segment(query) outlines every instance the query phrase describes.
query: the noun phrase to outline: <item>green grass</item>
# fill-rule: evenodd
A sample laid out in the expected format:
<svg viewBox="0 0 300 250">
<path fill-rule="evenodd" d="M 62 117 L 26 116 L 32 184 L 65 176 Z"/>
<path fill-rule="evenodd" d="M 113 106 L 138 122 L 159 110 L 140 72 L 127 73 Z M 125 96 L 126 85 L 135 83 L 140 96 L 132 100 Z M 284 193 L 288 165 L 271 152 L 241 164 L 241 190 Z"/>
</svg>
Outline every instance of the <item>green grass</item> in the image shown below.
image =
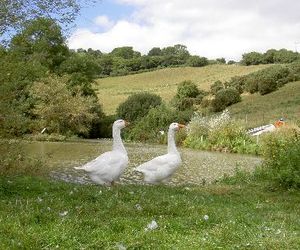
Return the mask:
<svg viewBox="0 0 300 250">
<path fill-rule="evenodd" d="M 78 185 L 34 177 L 7 177 L 0 177 L 0 249 L 117 249 L 120 244 L 129 249 L 280 249 L 297 249 L 300 244 L 300 224 L 299 220 L 300 202 L 299 192 L 293 191 L 269 190 L 263 185 L 242 183 L 233 185 L 225 184 L 215 184 L 202 187 L 198 186 L 185 187 L 126 185 L 109 188 L 90 185 Z M 157 222 L 158 228 L 151 231 L 145 231 L 146 226 L 153 220 Z M 204 215 L 208 215 L 209 219 L 204 221 Z M 137 204 L 141 206 L 141 211 L 136 208 Z"/>
<path fill-rule="evenodd" d="M 246 127 L 254 127 L 271 123 L 273 123 L 283 116 L 288 122 L 295 121 L 299 120 L 300 114 L 300 81 L 288 83 L 284 86 L 276 91 L 266 95 L 261 96 L 260 94 L 247 95 L 242 97 L 242 102 L 233 105 L 229 108 L 230 114 L 235 118 L 247 122 Z"/>
<path fill-rule="evenodd" d="M 176 93 L 178 84 L 185 80 L 191 80 L 197 84 L 199 88 L 209 90 L 210 85 L 218 80 L 225 81 L 234 76 L 244 75 L 264 68 L 269 67 L 269 65 L 246 66 L 230 65 L 209 65 L 209 66 L 197 68 L 191 67 L 167 68 L 155 71 L 132 75 L 116 77 L 111 77 L 98 79 L 94 87 L 106 114 L 114 114 L 116 109 L 120 103 L 124 102 L 129 95 L 135 93 L 142 91 L 146 91 L 160 95 L 164 101 L 169 102 Z"/>
</svg>

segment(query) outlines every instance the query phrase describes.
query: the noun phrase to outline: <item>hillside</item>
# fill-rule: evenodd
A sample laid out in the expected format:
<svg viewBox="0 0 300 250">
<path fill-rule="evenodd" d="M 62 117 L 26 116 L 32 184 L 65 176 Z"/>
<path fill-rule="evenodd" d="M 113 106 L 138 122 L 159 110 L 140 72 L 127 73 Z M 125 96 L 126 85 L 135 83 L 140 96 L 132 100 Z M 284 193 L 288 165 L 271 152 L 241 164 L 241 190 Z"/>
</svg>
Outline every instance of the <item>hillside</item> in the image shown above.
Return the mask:
<svg viewBox="0 0 300 250">
<path fill-rule="evenodd" d="M 287 122 L 291 121 L 295 121 L 299 120 L 300 116 L 300 81 L 296 82 L 292 82 L 287 84 L 278 90 L 269 94 L 261 96 L 261 95 L 257 93 L 252 95 L 244 95 L 242 98 L 242 102 L 232 105 L 229 109 L 232 116 L 236 119 L 243 120 L 241 121 L 246 122 L 246 127 L 254 127 L 266 124 L 273 123 L 281 117 L 285 118 Z"/>
<path fill-rule="evenodd" d="M 170 101 L 176 92 L 178 83 L 179 83 L 185 80 L 191 80 L 197 84 L 200 89 L 208 90 L 211 84 L 218 80 L 224 81 L 229 79 L 234 76 L 238 76 L 243 75 L 268 67 L 268 65 L 247 66 L 231 65 L 209 65 L 201 68 L 191 67 L 167 68 L 155 71 L 132 75 L 117 77 L 112 77 L 97 79 L 96 83 L 94 87 L 101 103 L 106 114 L 113 114 L 120 103 L 124 101 L 131 94 L 142 91 L 146 91 L 160 95 L 164 101 Z"/>
</svg>

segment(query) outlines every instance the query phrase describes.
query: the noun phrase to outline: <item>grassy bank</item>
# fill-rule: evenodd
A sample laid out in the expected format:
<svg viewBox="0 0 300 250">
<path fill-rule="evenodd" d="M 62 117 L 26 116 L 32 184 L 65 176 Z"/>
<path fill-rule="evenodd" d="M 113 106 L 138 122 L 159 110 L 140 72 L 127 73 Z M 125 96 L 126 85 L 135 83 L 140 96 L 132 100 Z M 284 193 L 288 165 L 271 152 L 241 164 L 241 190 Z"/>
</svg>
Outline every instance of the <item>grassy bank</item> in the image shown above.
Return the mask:
<svg viewBox="0 0 300 250">
<path fill-rule="evenodd" d="M 300 81 L 288 83 L 284 86 L 276 91 L 266 95 L 261 96 L 260 94 L 247 95 L 242 97 L 242 102 L 233 105 L 228 108 L 232 116 L 233 117 L 246 123 L 246 127 L 253 127 L 271 123 L 273 123 L 281 117 L 283 117 L 288 121 L 294 121 L 299 120 L 300 114 Z"/>
<path fill-rule="evenodd" d="M 126 100 L 129 95 L 137 92 L 144 91 L 157 94 L 161 96 L 164 101 L 170 101 L 176 93 L 178 83 L 179 83 L 185 80 L 190 80 L 194 82 L 202 89 L 208 90 L 211 84 L 218 80 L 225 81 L 230 79 L 230 77 L 244 75 L 270 66 L 268 65 L 247 66 L 231 65 L 209 65 L 209 66 L 197 68 L 191 67 L 167 68 L 155 71 L 132 75 L 116 77 L 110 77 L 97 80 L 94 86 L 95 89 L 106 114 L 113 114 L 120 103 Z"/>
<path fill-rule="evenodd" d="M 33 177 L 0 177 L 0 249 L 29 249 L 119 249 L 123 246 L 129 249 L 254 249 L 296 249 L 300 243 L 299 236 L 300 224 L 299 220 L 300 196 L 296 191 L 269 190 L 263 185 L 242 183 L 233 185 L 223 184 L 217 184 L 205 186 L 176 187 L 162 186 L 144 186 L 126 185 L 109 188 L 90 185 L 77 185 Z M 151 230 L 144 230 L 153 219 L 157 222 L 158 228 Z"/>
</svg>

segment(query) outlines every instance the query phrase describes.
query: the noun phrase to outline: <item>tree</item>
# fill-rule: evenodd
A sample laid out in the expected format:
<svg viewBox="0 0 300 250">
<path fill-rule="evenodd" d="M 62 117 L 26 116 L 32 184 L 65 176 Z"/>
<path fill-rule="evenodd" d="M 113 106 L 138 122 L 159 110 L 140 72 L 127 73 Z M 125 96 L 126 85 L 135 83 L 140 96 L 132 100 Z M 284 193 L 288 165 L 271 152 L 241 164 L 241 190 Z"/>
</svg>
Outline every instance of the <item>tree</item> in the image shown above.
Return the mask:
<svg viewBox="0 0 300 250">
<path fill-rule="evenodd" d="M 92 97 L 82 96 L 80 92 L 73 94 L 67 89 L 67 83 L 68 79 L 65 77 L 52 76 L 47 78 L 42 79 L 38 82 L 34 83 L 30 90 L 30 94 L 35 101 L 35 105 L 32 112 L 36 118 L 37 123 L 37 127 L 39 130 L 47 126 L 48 132 L 63 134 L 82 134 L 87 135 L 94 121 L 100 118 L 97 109 L 98 103 L 96 99 Z"/>
<path fill-rule="evenodd" d="M 228 106 L 241 101 L 241 97 L 238 91 L 234 89 L 230 88 L 226 88 L 228 89 L 223 89 L 217 92 L 215 96 L 215 98 L 212 102 L 212 107 L 214 112 L 218 112 L 223 110 Z"/>
<path fill-rule="evenodd" d="M 131 59 L 136 57 L 140 57 L 141 55 L 141 53 L 133 50 L 133 47 L 127 46 L 122 47 L 115 48 L 109 53 L 114 57 L 120 57 L 124 59 Z"/>
<path fill-rule="evenodd" d="M 148 56 L 161 56 L 162 54 L 162 52 L 160 48 L 158 47 L 154 47 L 148 52 Z"/>
<path fill-rule="evenodd" d="M 185 81 L 181 82 L 178 86 L 176 95 L 174 97 L 171 102 L 175 106 L 177 110 L 182 111 L 187 110 L 192 108 L 194 104 L 200 104 L 203 98 L 207 93 L 204 91 L 200 91 L 197 86 L 196 84 L 189 80 L 190 81 Z"/>
<path fill-rule="evenodd" d="M 22 60 L 34 60 L 39 62 L 48 68 L 53 71 L 65 60 L 69 52 L 67 47 L 65 43 L 65 39 L 62 34 L 60 26 L 55 23 L 52 19 L 44 18 L 38 18 L 25 24 L 21 32 L 13 37 L 10 46 L 11 51 L 14 55 Z"/>
<path fill-rule="evenodd" d="M 160 105 L 162 101 L 160 96 L 153 94 L 151 94 L 146 92 L 144 93 L 139 93 L 129 96 L 125 102 L 121 103 L 117 109 L 117 113 L 118 117 L 129 120 L 130 121 L 134 121 L 143 117 L 149 112 L 149 110 L 155 107 Z"/>
<path fill-rule="evenodd" d="M 255 52 L 249 52 L 251 53 L 246 53 L 242 55 L 242 59 L 241 63 L 244 65 L 248 66 L 249 65 L 257 65 L 262 63 L 263 61 L 263 55 L 261 53 Z"/>
<path fill-rule="evenodd" d="M 208 65 L 208 61 L 207 58 L 203 57 L 195 56 L 190 56 L 187 61 L 187 65 L 193 67 L 200 67 Z"/>
<path fill-rule="evenodd" d="M 75 20 L 76 17 L 79 13 L 81 7 L 86 4 L 95 2 L 95 0 L 57 0 L 53 1 L 43 0 L 0 0 L 0 36 L 4 34 L 13 30 L 18 29 L 27 21 L 42 17 L 46 17 L 54 20 L 61 24 L 66 26 Z"/>
</svg>

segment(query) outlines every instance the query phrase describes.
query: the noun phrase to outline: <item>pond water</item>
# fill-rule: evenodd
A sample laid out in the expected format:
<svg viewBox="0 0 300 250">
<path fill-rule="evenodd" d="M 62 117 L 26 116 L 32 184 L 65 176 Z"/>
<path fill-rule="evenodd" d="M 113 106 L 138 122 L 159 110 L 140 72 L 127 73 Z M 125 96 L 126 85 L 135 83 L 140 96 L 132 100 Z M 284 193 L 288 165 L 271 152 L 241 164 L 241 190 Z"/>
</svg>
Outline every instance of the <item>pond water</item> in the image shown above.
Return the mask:
<svg viewBox="0 0 300 250">
<path fill-rule="evenodd" d="M 52 177 L 72 182 L 83 183 L 89 183 L 90 181 L 87 175 L 82 171 L 73 169 L 73 167 L 82 165 L 98 156 L 104 152 L 111 150 L 112 144 L 112 140 L 83 140 L 72 142 L 27 142 L 23 144 L 24 150 L 28 155 L 38 157 L 43 159 L 49 168 Z M 260 158 L 253 156 L 235 154 L 200 151 L 183 148 L 179 148 L 182 157 L 183 163 L 173 176 L 169 184 L 172 185 L 193 184 L 200 185 L 214 181 L 224 176 L 223 174 L 232 175 L 237 167 L 241 169 L 251 171 L 261 162 Z M 120 180 L 121 183 L 142 183 L 142 176 L 131 170 L 136 166 L 155 157 L 166 153 L 167 149 L 166 145 L 160 145 L 136 143 L 125 143 L 130 162 L 128 167 Z"/>
</svg>

